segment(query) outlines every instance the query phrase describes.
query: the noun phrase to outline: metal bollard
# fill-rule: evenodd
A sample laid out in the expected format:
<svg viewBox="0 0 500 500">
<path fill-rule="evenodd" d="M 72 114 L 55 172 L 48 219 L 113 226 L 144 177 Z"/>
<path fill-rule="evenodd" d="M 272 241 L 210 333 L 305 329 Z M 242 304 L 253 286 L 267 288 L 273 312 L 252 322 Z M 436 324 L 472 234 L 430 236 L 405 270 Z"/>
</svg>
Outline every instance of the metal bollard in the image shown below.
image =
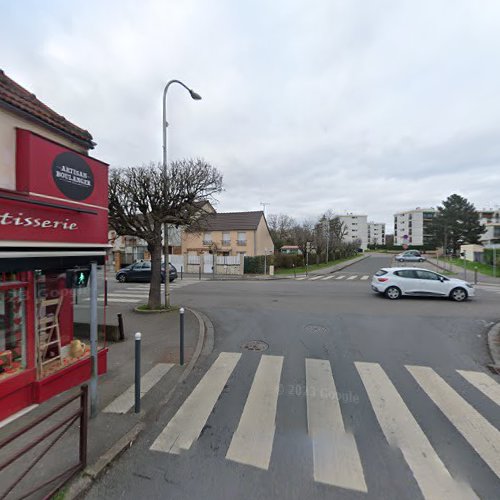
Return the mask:
<svg viewBox="0 0 500 500">
<path fill-rule="evenodd" d="M 182 281 L 183 277 L 183 266 L 181 266 L 180 271 L 180 278 Z"/>
<path fill-rule="evenodd" d="M 180 313 L 180 365 L 183 366 L 184 362 L 184 315 L 185 311 L 183 307 L 181 307 L 179 311 Z"/>
<path fill-rule="evenodd" d="M 292 264 L 294 274 L 294 278 L 296 278 L 296 271 L 295 266 L 296 265 Z"/>
<path fill-rule="evenodd" d="M 475 266 L 474 271 L 474 284 L 477 284 L 477 276 L 478 270 L 477 266 Z"/>
<path fill-rule="evenodd" d="M 201 265 L 200 263 L 199 270 L 199 280 L 201 280 Z"/>
<path fill-rule="evenodd" d="M 108 304 L 108 284 L 107 279 L 105 279 L 104 284 L 104 305 L 107 306 Z"/>
<path fill-rule="evenodd" d="M 141 374 L 140 376 L 141 368 L 141 333 L 137 332 L 135 335 L 135 413 L 139 413 L 140 411 L 141 398 L 140 395 L 141 389 L 140 391 Z"/>
<path fill-rule="evenodd" d="M 124 341 L 125 339 L 124 331 L 122 314 L 120 313 L 117 314 L 118 320 L 119 338 L 120 341 Z"/>
</svg>

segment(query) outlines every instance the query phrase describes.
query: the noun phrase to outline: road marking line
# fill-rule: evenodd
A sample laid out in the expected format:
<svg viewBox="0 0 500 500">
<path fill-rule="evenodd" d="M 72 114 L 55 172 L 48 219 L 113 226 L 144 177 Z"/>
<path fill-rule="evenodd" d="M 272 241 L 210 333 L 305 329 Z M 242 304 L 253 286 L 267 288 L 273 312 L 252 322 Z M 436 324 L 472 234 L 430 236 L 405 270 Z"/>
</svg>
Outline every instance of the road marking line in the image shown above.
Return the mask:
<svg viewBox="0 0 500 500">
<path fill-rule="evenodd" d="M 476 410 L 458 394 L 430 367 L 416 366 L 405 366 L 422 388 L 450 421 L 500 479 L 500 432 Z"/>
<path fill-rule="evenodd" d="M 346 279 L 348 280 L 352 280 L 356 279 L 358 275 L 353 275 L 351 276 L 350 276 Z"/>
<path fill-rule="evenodd" d="M 152 450 L 176 454 L 189 449 L 194 441 L 197 440 L 217 401 L 223 389 L 241 356 L 241 353 L 234 353 L 222 352 L 209 369 L 167 425 L 156 439 L 150 448 Z"/>
<path fill-rule="evenodd" d="M 500 405 L 500 384 L 495 381 L 495 380 L 485 373 L 480 372 L 461 370 L 456 371 L 465 378 L 468 382 L 474 386 L 488 397 L 494 402 L 498 405 Z"/>
<path fill-rule="evenodd" d="M 130 303 L 134 303 L 138 301 L 138 299 L 122 298 L 123 299 L 117 298 L 108 298 L 108 302 L 117 302 Z M 98 301 L 100 302 L 104 302 L 104 297 L 98 297 Z M 84 301 L 90 301 L 90 298 L 85 298 Z"/>
<path fill-rule="evenodd" d="M 115 399 L 105 408 L 101 411 L 108 413 L 118 413 L 123 414 L 128 412 L 135 405 L 135 386 L 131 385 L 128 389 Z M 141 377 L 141 398 L 157 383 L 163 378 L 174 365 L 169 363 L 159 363 Z"/>
<path fill-rule="evenodd" d="M 310 281 L 317 280 L 322 278 L 322 276 L 316 276 L 314 277 L 313 277 L 309 279 Z"/>
<path fill-rule="evenodd" d="M 353 435 L 345 431 L 338 396 L 329 361 L 306 358 L 306 383 L 308 432 L 313 444 L 314 481 L 367 493 L 367 488 L 356 442 Z"/>
<path fill-rule="evenodd" d="M 342 276 L 336 276 L 335 279 L 338 280 L 342 279 L 346 277 L 345 275 L 340 275 Z"/>
<path fill-rule="evenodd" d="M 323 277 L 322 280 L 328 280 L 333 278 L 335 276 L 331 275 L 329 276 Z"/>
<path fill-rule="evenodd" d="M 145 293 L 108 293 L 108 299 L 111 298 L 121 298 L 119 297 L 128 298 L 130 297 L 135 298 L 141 298 L 148 297 L 149 294 Z M 102 295 L 98 298 L 103 298 L 104 296 Z"/>
<path fill-rule="evenodd" d="M 225 458 L 233 461 L 254 466 L 264 470 L 268 469 L 274 441 L 276 412 L 283 358 L 282 356 L 262 355 L 236 431 L 233 436 Z"/>
<path fill-rule="evenodd" d="M 427 437 L 411 413 L 387 375 L 378 363 L 354 362 L 366 390 L 378 421 L 389 445 L 400 449 L 418 484 L 424 497 L 431 499 L 456 498 L 477 498 L 469 486 L 454 480 L 433 448 Z"/>
<path fill-rule="evenodd" d="M 370 276 L 369 275 L 365 275 L 360 278 L 362 280 L 368 280 Z"/>
</svg>

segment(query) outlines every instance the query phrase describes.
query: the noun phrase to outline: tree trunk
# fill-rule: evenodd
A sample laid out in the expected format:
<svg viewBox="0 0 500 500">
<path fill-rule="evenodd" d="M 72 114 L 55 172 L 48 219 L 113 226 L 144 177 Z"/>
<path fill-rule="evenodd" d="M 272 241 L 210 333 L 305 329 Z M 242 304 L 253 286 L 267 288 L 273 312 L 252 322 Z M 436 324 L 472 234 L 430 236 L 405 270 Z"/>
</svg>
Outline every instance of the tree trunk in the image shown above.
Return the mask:
<svg viewBox="0 0 500 500">
<path fill-rule="evenodd" d="M 151 309 L 159 309 L 161 306 L 161 256 L 162 254 L 161 239 L 152 244 L 148 244 L 148 249 L 151 254 L 151 278 L 148 302 L 148 307 Z"/>
</svg>

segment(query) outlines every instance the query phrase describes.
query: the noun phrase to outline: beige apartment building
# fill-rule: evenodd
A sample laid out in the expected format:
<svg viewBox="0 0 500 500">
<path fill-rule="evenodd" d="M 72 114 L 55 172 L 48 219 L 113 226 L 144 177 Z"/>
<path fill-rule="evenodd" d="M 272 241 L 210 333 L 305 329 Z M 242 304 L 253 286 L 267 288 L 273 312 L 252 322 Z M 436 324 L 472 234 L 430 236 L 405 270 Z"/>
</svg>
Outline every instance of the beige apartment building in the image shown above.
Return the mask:
<svg viewBox="0 0 500 500">
<path fill-rule="evenodd" d="M 274 253 L 274 246 L 263 211 L 249 212 L 215 213 L 206 216 L 202 229 L 195 232 L 184 231 L 182 235 L 182 253 L 189 255 L 200 255 L 210 252 L 223 256 L 256 256 Z"/>
</svg>

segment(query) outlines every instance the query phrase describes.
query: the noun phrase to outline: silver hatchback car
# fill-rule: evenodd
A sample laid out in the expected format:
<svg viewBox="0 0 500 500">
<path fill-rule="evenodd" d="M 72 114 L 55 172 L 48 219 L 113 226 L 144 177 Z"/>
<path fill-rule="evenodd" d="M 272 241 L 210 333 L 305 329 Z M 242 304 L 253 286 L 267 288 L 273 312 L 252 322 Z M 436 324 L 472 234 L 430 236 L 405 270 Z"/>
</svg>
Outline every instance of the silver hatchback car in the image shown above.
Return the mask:
<svg viewBox="0 0 500 500">
<path fill-rule="evenodd" d="M 427 259 L 423 256 L 422 256 L 420 252 L 416 250 L 409 250 L 396 255 L 395 260 L 399 262 L 423 262 Z"/>
</svg>

